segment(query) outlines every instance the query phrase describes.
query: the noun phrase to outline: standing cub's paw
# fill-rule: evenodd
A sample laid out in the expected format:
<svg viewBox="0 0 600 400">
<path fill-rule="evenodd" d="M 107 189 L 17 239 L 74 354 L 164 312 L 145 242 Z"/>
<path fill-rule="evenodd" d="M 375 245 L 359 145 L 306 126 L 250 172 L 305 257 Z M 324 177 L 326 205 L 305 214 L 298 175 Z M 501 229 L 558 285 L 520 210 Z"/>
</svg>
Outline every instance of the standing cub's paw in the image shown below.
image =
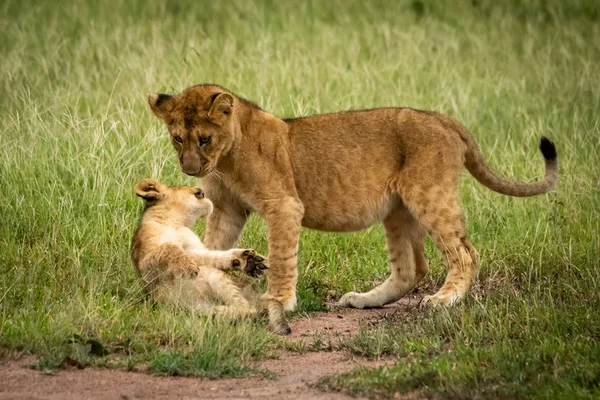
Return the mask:
<svg viewBox="0 0 600 400">
<path fill-rule="evenodd" d="M 366 304 L 364 294 L 353 292 L 348 292 L 341 297 L 337 304 L 338 306 L 342 307 L 357 308 L 357 309 L 370 308 Z"/>
<path fill-rule="evenodd" d="M 238 267 L 244 272 L 250 276 L 256 278 L 264 274 L 264 271 L 269 267 L 265 265 L 266 259 L 262 256 L 258 254 L 252 249 L 247 249 L 242 251 L 237 258 L 232 260 L 232 264 L 234 267 Z"/>
</svg>

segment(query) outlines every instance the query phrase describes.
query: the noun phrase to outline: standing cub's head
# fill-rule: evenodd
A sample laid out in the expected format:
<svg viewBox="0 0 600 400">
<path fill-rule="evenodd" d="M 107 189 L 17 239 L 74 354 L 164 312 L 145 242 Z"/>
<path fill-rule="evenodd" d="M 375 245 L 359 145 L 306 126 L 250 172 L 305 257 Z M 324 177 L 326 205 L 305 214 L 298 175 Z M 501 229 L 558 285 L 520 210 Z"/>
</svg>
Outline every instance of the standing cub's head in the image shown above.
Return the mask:
<svg viewBox="0 0 600 400">
<path fill-rule="evenodd" d="M 171 141 L 179 156 L 181 170 L 190 176 L 203 177 L 215 170 L 219 159 L 230 151 L 238 133 L 239 126 L 236 122 L 236 111 L 241 100 L 223 88 L 216 85 L 199 85 L 190 88 L 177 95 L 157 94 L 149 94 L 148 101 L 150 108 L 157 117 L 165 121 L 171 136 Z"/>
<path fill-rule="evenodd" d="M 211 201 L 205 198 L 201 189 L 187 186 L 174 186 L 170 187 L 162 184 L 158 181 L 153 179 L 144 179 L 136 184 L 135 191 L 138 196 L 145 200 L 146 204 L 146 211 L 153 210 L 152 215 L 160 216 L 162 221 L 177 224 L 182 224 L 187 226 L 191 226 L 200 218 L 205 217 L 211 214 L 213 210 L 213 205 Z"/>
</svg>

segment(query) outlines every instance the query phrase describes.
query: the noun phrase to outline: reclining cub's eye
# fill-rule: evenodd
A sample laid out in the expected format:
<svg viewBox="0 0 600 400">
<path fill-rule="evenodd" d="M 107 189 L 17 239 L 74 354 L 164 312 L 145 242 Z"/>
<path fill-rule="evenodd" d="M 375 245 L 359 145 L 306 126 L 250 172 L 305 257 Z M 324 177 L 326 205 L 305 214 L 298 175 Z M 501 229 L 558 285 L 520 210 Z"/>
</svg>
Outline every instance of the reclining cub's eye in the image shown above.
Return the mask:
<svg viewBox="0 0 600 400">
<path fill-rule="evenodd" d="M 183 143 L 183 139 L 179 136 L 174 136 L 173 138 L 176 142 L 181 143 Z"/>
<path fill-rule="evenodd" d="M 204 197 L 204 193 L 201 191 L 199 191 L 195 193 L 195 197 L 199 199 L 205 198 Z"/>
<path fill-rule="evenodd" d="M 211 141 L 211 137 L 209 136 L 200 136 L 199 139 L 199 145 L 202 146 L 210 143 Z"/>
</svg>

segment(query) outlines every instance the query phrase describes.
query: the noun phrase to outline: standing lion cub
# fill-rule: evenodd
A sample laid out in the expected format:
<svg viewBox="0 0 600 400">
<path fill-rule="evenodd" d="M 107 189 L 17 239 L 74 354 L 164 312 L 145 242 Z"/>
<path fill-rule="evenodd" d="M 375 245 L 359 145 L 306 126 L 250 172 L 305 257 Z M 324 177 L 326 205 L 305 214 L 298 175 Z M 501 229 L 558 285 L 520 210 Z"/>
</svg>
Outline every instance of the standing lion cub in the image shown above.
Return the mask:
<svg viewBox="0 0 600 400">
<path fill-rule="evenodd" d="M 270 266 L 267 290 L 263 297 L 268 306 L 272 329 L 285 334 L 290 328 L 276 323 L 280 310 L 293 310 L 296 306 L 297 262 L 301 227 L 334 232 L 359 231 L 382 221 L 385 229 L 390 268 L 390 277 L 371 291 L 364 293 L 350 292 L 341 297 L 338 305 L 359 308 L 380 307 L 398 300 L 418 284 L 429 270 L 424 251 L 424 239 L 428 233 L 444 256 L 448 269 L 446 280 L 438 292 L 425 297 L 425 303 L 451 305 L 464 297 L 478 269 L 477 251 L 468 238 L 460 205 L 460 181 L 464 167 L 479 182 L 493 191 L 509 196 L 524 197 L 545 194 L 555 187 L 559 173 L 556 147 L 549 139 L 541 138 L 540 148 L 545 164 L 545 177 L 535 182 L 519 182 L 499 176 L 486 162 L 471 133 L 457 120 L 441 113 L 396 107 L 349 111 L 295 118 L 280 119 L 247 100 L 218 85 L 204 84 L 189 88 L 177 95 L 149 94 L 148 101 L 152 112 L 165 122 L 184 174 L 201 178 L 206 191 L 215 204 L 215 212 L 208 218 L 205 239 L 207 248 L 224 250 L 235 245 L 250 214 L 255 213 L 265 219 L 268 232 L 269 258 Z"/>
<path fill-rule="evenodd" d="M 261 276 L 268 267 L 264 264 L 265 259 L 250 249 L 233 249 L 225 251 L 207 250 L 192 228 L 198 219 L 210 215 L 213 210 L 212 202 L 206 199 L 201 189 L 190 187 L 169 187 L 151 179 L 145 179 L 136 184 L 135 193 L 146 201 L 146 206 L 140 223 L 133 237 L 131 252 L 133 264 L 144 283 L 147 292 L 152 300 L 191 309 L 202 314 L 214 313 L 235 316 L 244 316 L 256 312 L 226 272 L 234 270 L 241 270 L 253 277 Z"/>
</svg>

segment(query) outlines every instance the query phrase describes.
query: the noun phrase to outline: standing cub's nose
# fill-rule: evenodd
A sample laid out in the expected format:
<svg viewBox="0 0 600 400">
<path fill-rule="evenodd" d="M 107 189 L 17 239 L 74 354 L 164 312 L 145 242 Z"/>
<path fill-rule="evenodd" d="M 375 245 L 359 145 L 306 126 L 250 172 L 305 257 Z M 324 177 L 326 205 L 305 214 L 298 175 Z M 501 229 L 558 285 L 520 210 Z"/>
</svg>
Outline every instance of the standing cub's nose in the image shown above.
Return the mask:
<svg viewBox="0 0 600 400">
<path fill-rule="evenodd" d="M 203 164 L 198 156 L 193 154 L 187 154 L 180 158 L 180 166 L 182 171 L 186 174 L 192 176 L 196 175 L 202 171 Z"/>
<path fill-rule="evenodd" d="M 195 165 L 186 165 L 186 163 L 182 162 L 181 165 L 181 170 L 186 174 L 190 176 L 194 176 L 198 174 L 201 170 L 202 169 Z"/>
</svg>

